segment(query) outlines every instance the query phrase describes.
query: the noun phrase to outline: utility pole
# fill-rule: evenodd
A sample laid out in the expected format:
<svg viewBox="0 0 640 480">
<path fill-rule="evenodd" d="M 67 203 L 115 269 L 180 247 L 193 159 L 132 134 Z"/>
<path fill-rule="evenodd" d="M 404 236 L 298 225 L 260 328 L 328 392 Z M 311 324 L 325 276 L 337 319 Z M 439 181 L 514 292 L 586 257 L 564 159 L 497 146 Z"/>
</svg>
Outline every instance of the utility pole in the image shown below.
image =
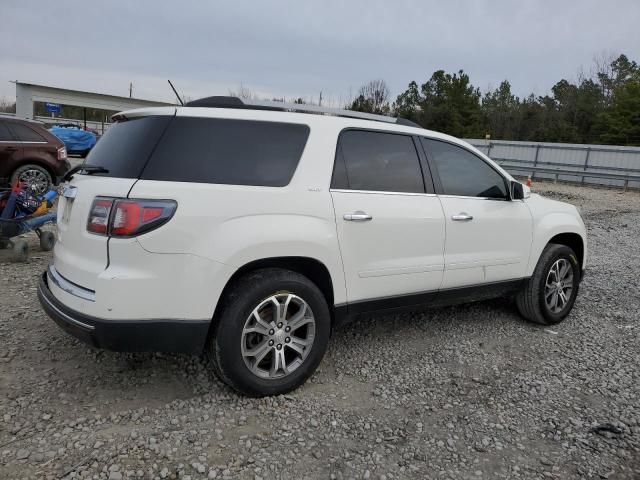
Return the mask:
<svg viewBox="0 0 640 480">
<path fill-rule="evenodd" d="M 130 82 L 129 89 L 129 98 L 132 98 L 132 91 L 133 85 L 132 87 L 132 82 Z"/>
</svg>

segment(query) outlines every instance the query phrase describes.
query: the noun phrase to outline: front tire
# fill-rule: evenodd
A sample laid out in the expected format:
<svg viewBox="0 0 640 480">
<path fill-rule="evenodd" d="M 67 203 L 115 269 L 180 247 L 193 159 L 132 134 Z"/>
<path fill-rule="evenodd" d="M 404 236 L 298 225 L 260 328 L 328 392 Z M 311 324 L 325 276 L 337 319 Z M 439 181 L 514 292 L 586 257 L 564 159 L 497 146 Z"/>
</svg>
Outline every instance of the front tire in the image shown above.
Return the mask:
<svg viewBox="0 0 640 480">
<path fill-rule="evenodd" d="M 571 311 L 578 293 L 581 271 L 577 256 L 573 250 L 565 245 L 555 244 L 548 244 L 543 251 L 532 276 L 516 296 L 516 304 L 521 315 L 526 319 L 532 322 L 544 325 L 550 325 L 557 324 L 564 320 Z"/>
<path fill-rule="evenodd" d="M 283 394 L 291 391 L 303 384 L 314 372 L 325 354 L 330 335 L 331 325 L 329 309 L 324 296 L 317 286 L 302 274 L 282 269 L 270 268 L 255 271 L 235 281 L 223 299 L 215 322 L 215 330 L 210 341 L 210 356 L 213 369 L 222 381 L 242 394 L 256 397 Z"/>
</svg>

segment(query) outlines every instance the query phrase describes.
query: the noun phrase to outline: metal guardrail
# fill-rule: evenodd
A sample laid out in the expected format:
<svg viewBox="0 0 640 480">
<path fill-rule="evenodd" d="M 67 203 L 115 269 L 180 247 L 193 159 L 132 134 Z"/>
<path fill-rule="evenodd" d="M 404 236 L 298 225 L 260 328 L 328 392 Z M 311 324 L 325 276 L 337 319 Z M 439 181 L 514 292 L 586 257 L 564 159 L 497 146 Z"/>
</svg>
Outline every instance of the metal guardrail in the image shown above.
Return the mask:
<svg viewBox="0 0 640 480">
<path fill-rule="evenodd" d="M 510 173 L 512 173 L 512 170 L 531 172 L 532 178 L 535 173 L 551 174 L 555 175 L 554 184 L 559 180 L 559 176 L 563 176 L 580 177 L 580 184 L 584 184 L 584 178 L 593 178 L 624 181 L 623 190 L 626 191 L 630 181 L 640 182 L 640 175 L 635 175 L 600 172 L 591 172 L 576 170 L 572 170 L 564 168 L 553 168 L 534 166 L 521 166 L 505 165 L 504 162 L 519 162 L 526 163 L 524 161 L 509 159 L 496 159 L 492 159 Z"/>
<path fill-rule="evenodd" d="M 640 148 L 602 145 L 550 143 L 494 140 L 468 139 L 467 141 L 490 157 L 513 174 L 523 176 L 529 175 L 563 181 L 614 186 L 619 186 L 625 188 L 640 188 Z"/>
</svg>

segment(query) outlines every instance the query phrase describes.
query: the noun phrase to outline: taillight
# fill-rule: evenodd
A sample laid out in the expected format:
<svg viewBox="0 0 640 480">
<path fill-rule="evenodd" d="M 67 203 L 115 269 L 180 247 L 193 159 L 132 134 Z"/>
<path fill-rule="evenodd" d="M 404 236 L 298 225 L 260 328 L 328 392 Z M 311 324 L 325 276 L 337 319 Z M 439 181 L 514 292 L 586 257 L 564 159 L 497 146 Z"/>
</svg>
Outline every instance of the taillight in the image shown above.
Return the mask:
<svg viewBox="0 0 640 480">
<path fill-rule="evenodd" d="M 101 197 L 96 197 L 92 205 L 87 226 L 87 231 L 98 234 L 106 234 L 117 237 L 130 237 L 145 233 L 157 228 L 167 222 L 173 215 L 178 204 L 172 200 L 142 200 L 120 199 Z"/>
<path fill-rule="evenodd" d="M 87 224 L 87 230 L 92 233 L 102 234 L 106 234 L 108 230 L 109 219 L 112 206 L 113 206 L 114 199 L 110 198 L 96 197 L 93 202 L 91 207 Z"/>
<path fill-rule="evenodd" d="M 67 159 L 67 153 L 66 146 L 65 148 L 64 146 L 57 149 L 57 156 L 58 160 L 63 160 Z"/>
</svg>

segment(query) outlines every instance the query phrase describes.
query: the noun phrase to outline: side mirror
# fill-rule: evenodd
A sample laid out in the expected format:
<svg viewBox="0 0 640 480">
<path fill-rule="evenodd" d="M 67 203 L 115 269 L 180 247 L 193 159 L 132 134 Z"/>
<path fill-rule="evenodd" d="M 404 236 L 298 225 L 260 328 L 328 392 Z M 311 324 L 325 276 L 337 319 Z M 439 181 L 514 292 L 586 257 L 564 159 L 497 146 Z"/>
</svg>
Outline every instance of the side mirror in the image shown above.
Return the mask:
<svg viewBox="0 0 640 480">
<path fill-rule="evenodd" d="M 511 181 L 511 200 L 522 200 L 530 197 L 530 193 L 529 188 L 519 182 L 515 181 Z"/>
</svg>

